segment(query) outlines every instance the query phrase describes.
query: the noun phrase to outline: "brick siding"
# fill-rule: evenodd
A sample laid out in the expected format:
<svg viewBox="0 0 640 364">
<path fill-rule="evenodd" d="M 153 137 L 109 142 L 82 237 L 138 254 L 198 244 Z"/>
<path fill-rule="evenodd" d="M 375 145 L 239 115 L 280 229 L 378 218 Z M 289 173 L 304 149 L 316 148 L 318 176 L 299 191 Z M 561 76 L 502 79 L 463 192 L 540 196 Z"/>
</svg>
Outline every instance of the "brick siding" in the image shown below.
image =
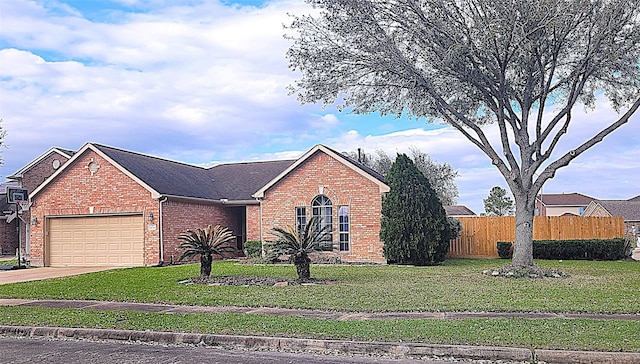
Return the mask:
<svg viewBox="0 0 640 364">
<path fill-rule="evenodd" d="M 164 263 L 178 263 L 178 259 L 183 252 L 177 248 L 181 243 L 178 238 L 181 233 L 199 228 L 205 228 L 209 225 L 226 227 L 237 233 L 240 229 L 233 217 L 223 205 L 217 204 L 196 204 L 183 201 L 169 201 L 163 203 L 163 235 L 164 257 Z"/>
<path fill-rule="evenodd" d="M 320 194 L 324 194 L 331 199 L 333 207 L 333 226 L 334 242 L 337 241 L 338 206 L 347 205 L 350 209 L 350 250 L 339 253 L 343 262 L 365 262 L 386 263 L 383 254 L 383 245 L 379 238 L 381 210 L 381 195 L 379 186 L 337 160 L 323 152 L 318 151 L 266 192 L 262 204 L 263 237 L 267 240 L 273 238 L 268 232 L 275 226 L 295 225 L 295 207 L 302 206 L 309 206 L 313 198 Z M 310 217 L 311 212 L 308 208 L 307 216 Z"/>
<path fill-rule="evenodd" d="M 60 162 L 60 166 L 64 165 L 69 159 L 59 154 L 53 152 L 31 167 L 23 173 L 21 184 L 22 187 L 28 189 L 30 193 L 34 190 L 56 171 L 53 167 L 53 161 L 57 158 Z"/>
<path fill-rule="evenodd" d="M 17 223 L 18 219 L 14 219 L 11 223 L 7 223 L 5 219 L 0 219 L 0 254 L 5 255 L 14 255 L 18 246 L 18 225 Z"/>
</svg>

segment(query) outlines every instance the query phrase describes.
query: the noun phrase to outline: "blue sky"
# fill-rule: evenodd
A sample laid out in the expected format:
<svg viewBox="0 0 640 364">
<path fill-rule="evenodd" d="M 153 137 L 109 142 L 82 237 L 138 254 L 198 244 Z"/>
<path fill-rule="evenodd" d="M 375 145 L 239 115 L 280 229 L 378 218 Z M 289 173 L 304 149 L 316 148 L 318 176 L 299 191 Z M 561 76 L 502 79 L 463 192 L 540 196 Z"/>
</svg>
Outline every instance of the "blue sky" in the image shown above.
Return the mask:
<svg viewBox="0 0 640 364">
<path fill-rule="evenodd" d="M 447 162 L 458 170 L 459 201 L 479 214 L 483 209 L 482 201 L 494 185 L 506 186 L 502 177 L 481 152 L 457 132 L 442 125 L 375 115 L 359 116 L 316 105 L 301 105 L 284 89 L 298 77 L 289 70 L 284 56 L 289 44 L 283 37 L 283 25 L 291 21 L 287 14 L 306 14 L 311 10 L 300 0 L 248 1 L 126 0 L 108 1 L 2 0 L 0 4 L 0 117 L 7 132 L 6 147 L 1 150 L 4 163 L 0 168 L 0 177 L 9 175 L 53 146 L 78 150 L 85 142 L 95 142 L 143 153 L 200 165 L 228 162 L 296 157 L 319 142 L 340 151 L 354 150 L 359 147 L 369 152 L 381 149 L 391 154 L 416 147 L 426 152 L 439 162 Z M 561 171 L 543 188 L 546 193 L 579 192 L 601 199 L 626 199 L 640 194 L 640 115 L 635 115 L 630 122 Z M 563 144 L 564 149 L 574 147 L 616 118 L 605 100 L 599 100 L 595 111 L 576 110 L 573 123 Z M 496 136 L 495 129 L 489 128 L 488 134 Z"/>
</svg>

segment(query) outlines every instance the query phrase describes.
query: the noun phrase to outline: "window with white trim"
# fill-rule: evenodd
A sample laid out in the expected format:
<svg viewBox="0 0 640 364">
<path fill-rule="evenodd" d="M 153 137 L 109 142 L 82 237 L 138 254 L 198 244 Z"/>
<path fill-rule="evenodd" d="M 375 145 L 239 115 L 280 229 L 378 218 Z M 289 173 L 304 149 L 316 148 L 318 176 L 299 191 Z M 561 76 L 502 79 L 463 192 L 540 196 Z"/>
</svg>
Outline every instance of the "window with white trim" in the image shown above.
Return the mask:
<svg viewBox="0 0 640 364">
<path fill-rule="evenodd" d="M 325 226 L 328 226 L 325 231 L 326 231 L 327 235 L 326 243 L 322 243 L 321 246 L 322 250 L 327 250 L 331 251 L 333 249 L 332 242 L 333 238 L 332 217 L 333 208 L 331 200 L 327 196 L 323 195 L 318 195 L 313 199 L 311 204 L 312 212 L 312 217 L 319 217 L 321 220 L 320 224 L 321 228 L 325 228 Z"/>
<path fill-rule="evenodd" d="M 338 209 L 338 224 L 339 246 L 339 251 L 349 251 L 350 234 L 349 233 L 349 206 L 342 205 Z"/>
<path fill-rule="evenodd" d="M 307 221 L 306 212 L 306 207 L 296 207 L 295 209 L 296 227 L 296 231 L 300 234 L 303 232 L 306 226 Z"/>
</svg>

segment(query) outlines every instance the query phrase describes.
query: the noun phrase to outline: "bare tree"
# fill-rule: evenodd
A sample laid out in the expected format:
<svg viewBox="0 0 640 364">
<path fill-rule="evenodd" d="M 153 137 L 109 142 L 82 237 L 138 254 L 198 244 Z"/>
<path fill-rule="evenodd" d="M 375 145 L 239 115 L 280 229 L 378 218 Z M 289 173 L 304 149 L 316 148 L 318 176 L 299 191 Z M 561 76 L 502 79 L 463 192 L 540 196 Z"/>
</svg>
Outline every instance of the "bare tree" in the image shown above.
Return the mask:
<svg viewBox="0 0 640 364">
<path fill-rule="evenodd" d="M 6 147 L 5 139 L 7 134 L 6 130 L 2 127 L 2 123 L 3 121 L 4 120 L 0 119 L 0 147 Z M 0 166 L 3 165 L 4 161 L 2 157 L 2 155 L 0 152 Z"/>
<path fill-rule="evenodd" d="M 289 29 L 292 44 L 287 54 L 291 69 L 301 72 L 301 77 L 290 89 L 301 102 L 331 104 L 338 100 L 338 107 L 357 113 L 406 114 L 413 117 L 445 121 L 460 132 L 488 156 L 504 177 L 516 203 L 516 236 L 512 266 L 533 267 L 532 235 L 535 197 L 545 182 L 553 177 L 555 173 L 625 123 L 640 106 L 640 0 L 358 0 L 307 0 L 316 10 L 315 14 L 295 17 Z M 557 147 L 568 131 L 574 109 L 579 102 L 593 109 L 598 93 L 603 94 L 620 115 L 589 139 L 564 151 Z M 484 125 L 497 124 L 501 138 L 492 143 Z"/>
<path fill-rule="evenodd" d="M 419 170 L 427 177 L 431 186 L 435 191 L 442 205 L 447 206 L 455 205 L 459 194 L 455 180 L 458 176 L 458 172 L 449 164 L 445 162 L 441 164 L 434 160 L 426 153 L 421 151 L 415 147 L 411 147 L 411 159 Z M 371 168 L 385 177 L 394 162 L 387 153 L 380 149 L 376 149 L 375 154 L 367 154 L 363 149 L 358 149 L 357 151 L 347 152 L 350 157 Z"/>
</svg>

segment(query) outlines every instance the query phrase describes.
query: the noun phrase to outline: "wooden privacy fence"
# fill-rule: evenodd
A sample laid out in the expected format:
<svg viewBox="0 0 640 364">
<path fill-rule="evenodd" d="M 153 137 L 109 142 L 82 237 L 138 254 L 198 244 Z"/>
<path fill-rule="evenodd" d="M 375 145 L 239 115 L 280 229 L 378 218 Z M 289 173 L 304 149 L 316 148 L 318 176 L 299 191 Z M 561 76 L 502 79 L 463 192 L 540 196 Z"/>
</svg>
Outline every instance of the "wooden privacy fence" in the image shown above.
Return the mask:
<svg viewBox="0 0 640 364">
<path fill-rule="evenodd" d="M 515 216 L 475 216 L 473 217 L 455 217 L 462 223 L 462 229 L 459 238 L 450 241 L 450 248 L 447 257 L 454 258 L 498 258 L 496 243 L 500 241 L 513 242 L 515 238 Z M 624 234 L 623 217 L 542 216 L 535 216 L 534 220 L 533 239 L 538 240 L 594 239 L 601 239 L 622 238 Z"/>
</svg>

